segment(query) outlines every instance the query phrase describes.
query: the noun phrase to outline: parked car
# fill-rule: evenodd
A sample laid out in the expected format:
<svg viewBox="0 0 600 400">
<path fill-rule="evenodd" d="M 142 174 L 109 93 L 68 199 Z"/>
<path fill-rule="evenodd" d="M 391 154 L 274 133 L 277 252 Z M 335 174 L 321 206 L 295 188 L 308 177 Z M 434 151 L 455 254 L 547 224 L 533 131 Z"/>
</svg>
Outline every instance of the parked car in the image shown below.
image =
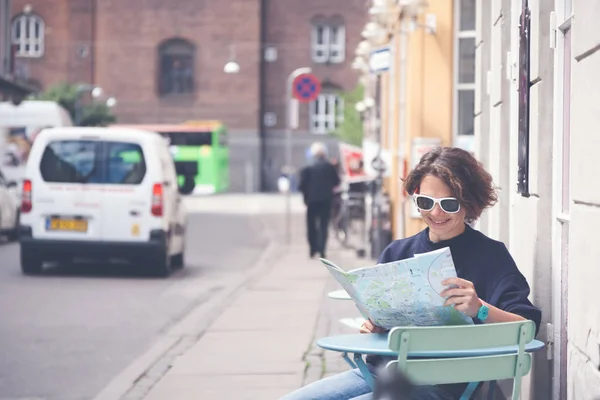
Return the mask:
<svg viewBox="0 0 600 400">
<path fill-rule="evenodd" d="M 26 274 L 39 274 L 45 261 L 67 261 L 80 258 L 109 260 L 114 259 L 125 259 L 136 262 L 159 275 L 167 276 L 173 267 L 182 267 L 184 259 L 186 211 L 178 189 L 174 163 L 164 139 L 156 133 L 133 129 L 111 128 L 60 127 L 41 130 L 33 145 L 26 169 L 22 192 L 20 238 L 22 271 Z"/>
<path fill-rule="evenodd" d="M 14 181 L 7 181 L 2 171 L 0 171 L 0 234 L 7 236 L 10 241 L 18 239 L 19 227 L 19 206 L 17 188 L 17 183 Z"/>
</svg>

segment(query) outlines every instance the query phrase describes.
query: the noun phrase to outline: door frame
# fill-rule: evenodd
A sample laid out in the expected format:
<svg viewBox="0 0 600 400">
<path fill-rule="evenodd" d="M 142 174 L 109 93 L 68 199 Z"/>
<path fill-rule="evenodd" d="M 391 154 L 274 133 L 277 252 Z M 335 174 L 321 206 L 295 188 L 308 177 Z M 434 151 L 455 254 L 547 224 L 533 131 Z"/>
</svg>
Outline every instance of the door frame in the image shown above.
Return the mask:
<svg viewBox="0 0 600 400">
<path fill-rule="evenodd" d="M 556 43 L 554 57 L 553 144 L 552 191 L 552 304 L 553 380 L 552 387 L 553 399 L 557 400 L 567 398 L 568 334 L 568 273 L 570 213 L 570 206 L 572 202 L 571 192 L 570 133 L 570 101 L 565 101 L 565 91 L 571 91 L 572 39 L 572 0 L 555 0 L 555 11 L 554 18 L 556 22 L 555 37 Z M 564 66 L 569 66 L 567 71 Z"/>
</svg>

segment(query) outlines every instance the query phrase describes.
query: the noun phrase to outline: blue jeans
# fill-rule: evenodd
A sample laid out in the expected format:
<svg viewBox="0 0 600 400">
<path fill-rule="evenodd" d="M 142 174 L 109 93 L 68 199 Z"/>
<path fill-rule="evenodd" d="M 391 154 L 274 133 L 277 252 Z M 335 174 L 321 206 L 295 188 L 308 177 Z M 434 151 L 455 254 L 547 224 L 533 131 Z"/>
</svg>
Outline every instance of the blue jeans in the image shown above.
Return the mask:
<svg viewBox="0 0 600 400">
<path fill-rule="evenodd" d="M 373 396 L 372 392 L 361 373 L 357 368 L 315 382 L 299 389 L 281 398 L 280 400 L 372 400 Z M 417 400 L 452 400 L 453 398 L 440 389 L 434 386 L 421 386 L 410 394 L 410 397 L 404 397 Z"/>
</svg>

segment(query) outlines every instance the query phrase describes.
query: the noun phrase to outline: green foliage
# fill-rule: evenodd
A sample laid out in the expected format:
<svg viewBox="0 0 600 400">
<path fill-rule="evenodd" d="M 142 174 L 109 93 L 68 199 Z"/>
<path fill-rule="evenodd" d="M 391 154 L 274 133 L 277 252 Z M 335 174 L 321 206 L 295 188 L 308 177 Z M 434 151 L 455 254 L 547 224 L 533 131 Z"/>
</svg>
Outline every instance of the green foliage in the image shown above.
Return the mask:
<svg viewBox="0 0 600 400">
<path fill-rule="evenodd" d="M 33 96 L 34 100 L 54 101 L 61 105 L 70 115 L 74 123 L 76 123 L 76 109 L 77 85 L 69 83 L 63 83 L 53 86 L 43 93 Z M 84 103 L 84 100 L 87 96 L 80 95 L 80 100 L 81 108 L 79 126 L 105 126 L 116 121 L 116 118 L 110 109 L 104 102 L 98 103 Z"/>
<path fill-rule="evenodd" d="M 54 101 L 60 104 L 64 109 L 68 111 L 72 119 L 74 119 L 75 107 L 76 91 L 76 86 L 71 84 L 66 83 L 62 83 L 51 87 L 46 91 L 42 93 L 32 96 L 33 100 Z"/>
<path fill-rule="evenodd" d="M 342 122 L 333 133 L 340 141 L 353 145 L 362 146 L 363 134 L 363 124 L 360 113 L 356 109 L 356 104 L 364 99 L 364 87 L 358 83 L 357 86 L 352 90 L 348 92 L 341 92 L 338 94 L 342 100 L 344 105 Z"/>
<path fill-rule="evenodd" d="M 108 106 L 104 103 L 94 103 L 83 106 L 80 126 L 105 126 L 115 122 L 116 118 Z"/>
</svg>

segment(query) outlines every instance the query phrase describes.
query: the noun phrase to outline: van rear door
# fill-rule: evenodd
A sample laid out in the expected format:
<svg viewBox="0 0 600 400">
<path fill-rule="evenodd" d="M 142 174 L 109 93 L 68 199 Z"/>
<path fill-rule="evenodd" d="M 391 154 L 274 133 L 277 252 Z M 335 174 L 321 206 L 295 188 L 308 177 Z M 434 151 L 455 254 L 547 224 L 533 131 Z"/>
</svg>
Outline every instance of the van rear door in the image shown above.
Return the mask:
<svg viewBox="0 0 600 400">
<path fill-rule="evenodd" d="M 29 213 L 32 217 L 32 233 L 34 238 L 39 239 L 100 241 L 102 233 L 102 200 L 100 196 L 102 186 L 101 175 L 104 142 L 92 138 L 68 139 L 52 139 L 45 145 L 39 166 L 32 175 L 30 190 L 35 201 Z"/>
<path fill-rule="evenodd" d="M 114 141 L 106 142 L 106 155 L 107 173 L 103 196 L 104 203 L 105 201 L 103 230 L 102 237 L 107 241 L 121 242 L 126 241 L 149 241 L 150 230 L 161 228 L 161 219 L 152 216 L 153 182 L 149 181 L 151 176 L 162 175 L 147 159 L 142 144 L 129 140 L 124 139 L 124 141 Z"/>
</svg>

